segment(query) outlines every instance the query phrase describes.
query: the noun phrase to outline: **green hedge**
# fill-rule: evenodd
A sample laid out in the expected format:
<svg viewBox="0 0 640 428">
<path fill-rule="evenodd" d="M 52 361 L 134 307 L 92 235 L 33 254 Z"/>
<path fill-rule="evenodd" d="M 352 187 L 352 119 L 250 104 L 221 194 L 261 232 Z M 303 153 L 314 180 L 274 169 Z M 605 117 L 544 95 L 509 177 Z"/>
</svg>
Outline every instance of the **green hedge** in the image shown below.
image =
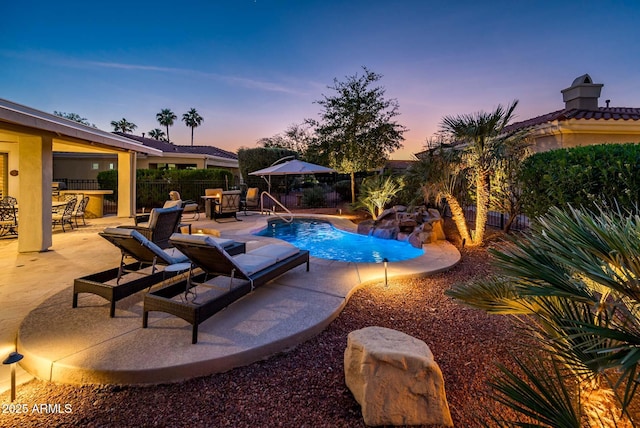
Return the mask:
<svg viewBox="0 0 640 428">
<path fill-rule="evenodd" d="M 214 169 L 174 170 L 140 169 L 136 171 L 137 188 L 136 193 L 136 203 L 138 208 L 150 208 L 162 206 L 168 198 L 169 191 L 176 190 L 180 193 L 183 200 L 193 200 L 200 203 L 205 188 L 222 188 L 226 190 L 231 188 L 235 185 L 233 175 L 229 170 L 213 168 Z M 99 172 L 97 179 L 100 189 L 114 190 L 114 195 L 108 195 L 117 201 L 117 170 Z"/>
<path fill-rule="evenodd" d="M 640 144 L 630 143 L 626 144 L 604 144 L 556 150 L 534 154 L 525 161 L 519 177 L 523 191 L 522 199 L 524 212 L 531 218 L 545 214 L 551 206 L 564 206 L 569 204 L 575 207 L 592 207 L 594 202 L 603 203 L 612 206 L 617 203 L 622 209 L 633 209 L 640 199 Z"/>
<path fill-rule="evenodd" d="M 238 150 L 238 156 L 239 168 L 243 178 L 249 187 L 257 187 L 261 190 L 267 190 L 267 184 L 261 177 L 249 175 L 250 172 L 256 171 L 270 166 L 276 161 L 285 157 L 292 156 L 298 159 L 298 153 L 294 151 L 282 148 L 272 148 L 259 147 L 255 148 L 242 148 Z M 272 189 L 276 189 L 285 183 L 285 176 L 271 176 Z"/>
</svg>

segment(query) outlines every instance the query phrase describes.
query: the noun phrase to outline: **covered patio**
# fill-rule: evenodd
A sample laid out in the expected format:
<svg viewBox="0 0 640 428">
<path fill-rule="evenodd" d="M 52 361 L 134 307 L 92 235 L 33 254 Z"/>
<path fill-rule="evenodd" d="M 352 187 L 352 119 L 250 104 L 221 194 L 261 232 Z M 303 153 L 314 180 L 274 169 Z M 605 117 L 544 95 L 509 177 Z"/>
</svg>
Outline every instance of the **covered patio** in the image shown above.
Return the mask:
<svg viewBox="0 0 640 428">
<path fill-rule="evenodd" d="M 6 100 L 0 98 L 0 196 L 11 196 L 17 198 L 20 208 L 18 243 L 18 253 L 47 251 L 52 245 L 52 220 L 51 216 L 53 165 L 53 152 L 116 154 L 118 175 L 117 217 L 130 217 L 135 213 L 136 187 L 136 159 L 138 153 L 161 156 L 163 152 L 142 145 L 130 139 L 107 132 Z"/>
</svg>

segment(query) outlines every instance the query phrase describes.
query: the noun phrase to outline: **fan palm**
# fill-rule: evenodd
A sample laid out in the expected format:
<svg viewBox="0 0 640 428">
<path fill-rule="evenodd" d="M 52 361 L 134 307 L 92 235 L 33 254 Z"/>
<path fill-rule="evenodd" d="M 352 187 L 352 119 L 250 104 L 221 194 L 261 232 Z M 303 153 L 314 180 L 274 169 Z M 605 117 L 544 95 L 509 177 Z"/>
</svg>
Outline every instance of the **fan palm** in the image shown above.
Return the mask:
<svg viewBox="0 0 640 428">
<path fill-rule="evenodd" d="M 477 208 L 475 226 L 475 234 L 472 238 L 472 244 L 477 245 L 482 244 L 488 215 L 490 199 L 490 182 L 491 172 L 502 150 L 502 146 L 511 135 L 504 134 L 504 129 L 511 120 L 518 101 L 516 100 L 505 108 L 500 105 L 491 113 L 481 112 L 469 115 L 447 116 L 442 119 L 441 129 L 444 133 L 449 135 L 452 140 L 464 147 L 465 158 L 475 175 L 476 201 Z"/>
<path fill-rule="evenodd" d="M 166 140 L 170 142 L 169 131 L 169 126 L 172 126 L 177 117 L 170 109 L 166 108 L 161 110 L 156 116 L 157 121 L 162 125 L 166 127 Z"/>
<path fill-rule="evenodd" d="M 579 386 L 572 399 L 578 402 L 583 413 L 597 426 L 628 426 L 632 418 L 628 410 L 637 388 L 638 366 L 640 362 L 640 214 L 569 208 L 568 212 L 553 207 L 546 216 L 536 219 L 528 235 L 510 238 L 502 248 L 491 251 L 501 275 L 497 277 L 454 286 L 447 294 L 468 304 L 497 314 L 517 314 L 524 323 L 525 329 L 550 359 L 563 367 L 565 378 Z"/>
<path fill-rule="evenodd" d="M 127 121 L 126 118 L 122 118 L 121 120 L 117 121 L 112 121 L 110 125 L 114 127 L 114 132 L 118 132 L 119 131 L 125 133 L 130 133 L 138 127 L 134 123 Z"/>
<path fill-rule="evenodd" d="M 158 128 L 157 128 L 150 130 L 148 133 L 149 137 L 154 139 L 157 140 L 166 141 L 165 135 L 164 131 Z"/>
<path fill-rule="evenodd" d="M 191 128 L 191 146 L 193 146 L 194 132 L 194 128 L 198 126 L 202 123 L 204 119 L 199 115 L 195 108 L 191 108 L 187 113 L 183 114 L 182 119 L 187 126 Z"/>
</svg>

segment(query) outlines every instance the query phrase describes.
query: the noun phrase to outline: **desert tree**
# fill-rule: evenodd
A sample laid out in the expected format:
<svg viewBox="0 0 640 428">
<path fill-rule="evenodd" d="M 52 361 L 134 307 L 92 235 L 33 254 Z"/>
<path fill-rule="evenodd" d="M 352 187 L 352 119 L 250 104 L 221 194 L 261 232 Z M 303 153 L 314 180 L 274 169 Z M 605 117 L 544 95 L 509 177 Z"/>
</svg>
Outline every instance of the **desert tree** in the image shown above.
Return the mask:
<svg viewBox="0 0 640 428">
<path fill-rule="evenodd" d="M 310 146 L 312 146 L 316 136 L 310 126 L 306 123 L 300 124 L 292 124 L 283 132 L 270 137 L 265 137 L 258 140 L 257 144 L 258 144 L 266 148 L 282 148 L 294 151 L 300 154 L 301 157 L 304 158 Z"/>
<path fill-rule="evenodd" d="M 322 107 L 319 120 L 306 120 L 313 128 L 317 138 L 309 148 L 315 162 L 328 165 L 340 172 L 350 174 L 352 202 L 355 202 L 355 173 L 381 167 L 390 153 L 402 146 L 403 133 L 408 130 L 393 119 L 399 115 L 399 105 L 396 99 L 386 99 L 384 86 L 374 86 L 383 77 L 363 67 L 363 74 L 347 76 L 345 81 L 334 80 L 333 85 L 327 88 L 335 92 L 330 95 L 323 95 L 323 99 L 315 102 Z"/>
</svg>

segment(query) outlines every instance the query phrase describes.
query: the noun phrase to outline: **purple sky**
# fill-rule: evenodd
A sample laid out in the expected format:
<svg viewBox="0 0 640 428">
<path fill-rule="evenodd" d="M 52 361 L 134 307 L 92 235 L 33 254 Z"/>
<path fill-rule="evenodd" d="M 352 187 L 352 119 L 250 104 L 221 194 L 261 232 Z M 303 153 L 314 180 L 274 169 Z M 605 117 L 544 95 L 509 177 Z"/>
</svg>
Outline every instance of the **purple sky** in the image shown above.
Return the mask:
<svg viewBox="0 0 640 428">
<path fill-rule="evenodd" d="M 204 118 L 203 124 L 195 130 L 195 144 L 214 145 L 233 152 L 240 147 L 255 147 L 259 138 L 271 136 L 306 118 L 317 118 L 321 108 L 313 102 L 322 98 L 335 79 L 362 72 L 362 65 L 384 76 L 381 82 L 388 98 L 398 99 L 400 110 L 399 122 L 409 128 L 403 148 L 392 156 L 401 160 L 422 149 L 425 139 L 437 131 L 442 116 L 486 111 L 519 98 L 518 121 L 563 108 L 560 90 L 570 86 L 574 78 L 588 72 L 596 83 L 604 83 L 601 100 L 611 99 L 611 107 L 640 107 L 640 54 L 637 46 L 640 39 L 640 1 L 515 1 L 289 0 L 229 0 L 178 2 L 83 2 L 26 1 L 3 4 L 0 31 L 0 97 L 48 112 L 58 111 L 78 113 L 101 129 L 111 131 L 110 121 L 124 118 L 138 125 L 137 134 L 161 127 L 154 117 L 162 108 L 171 108 L 179 117 L 193 106 Z M 179 119 L 170 130 L 172 142 L 190 144 L 190 130 Z"/>
</svg>

